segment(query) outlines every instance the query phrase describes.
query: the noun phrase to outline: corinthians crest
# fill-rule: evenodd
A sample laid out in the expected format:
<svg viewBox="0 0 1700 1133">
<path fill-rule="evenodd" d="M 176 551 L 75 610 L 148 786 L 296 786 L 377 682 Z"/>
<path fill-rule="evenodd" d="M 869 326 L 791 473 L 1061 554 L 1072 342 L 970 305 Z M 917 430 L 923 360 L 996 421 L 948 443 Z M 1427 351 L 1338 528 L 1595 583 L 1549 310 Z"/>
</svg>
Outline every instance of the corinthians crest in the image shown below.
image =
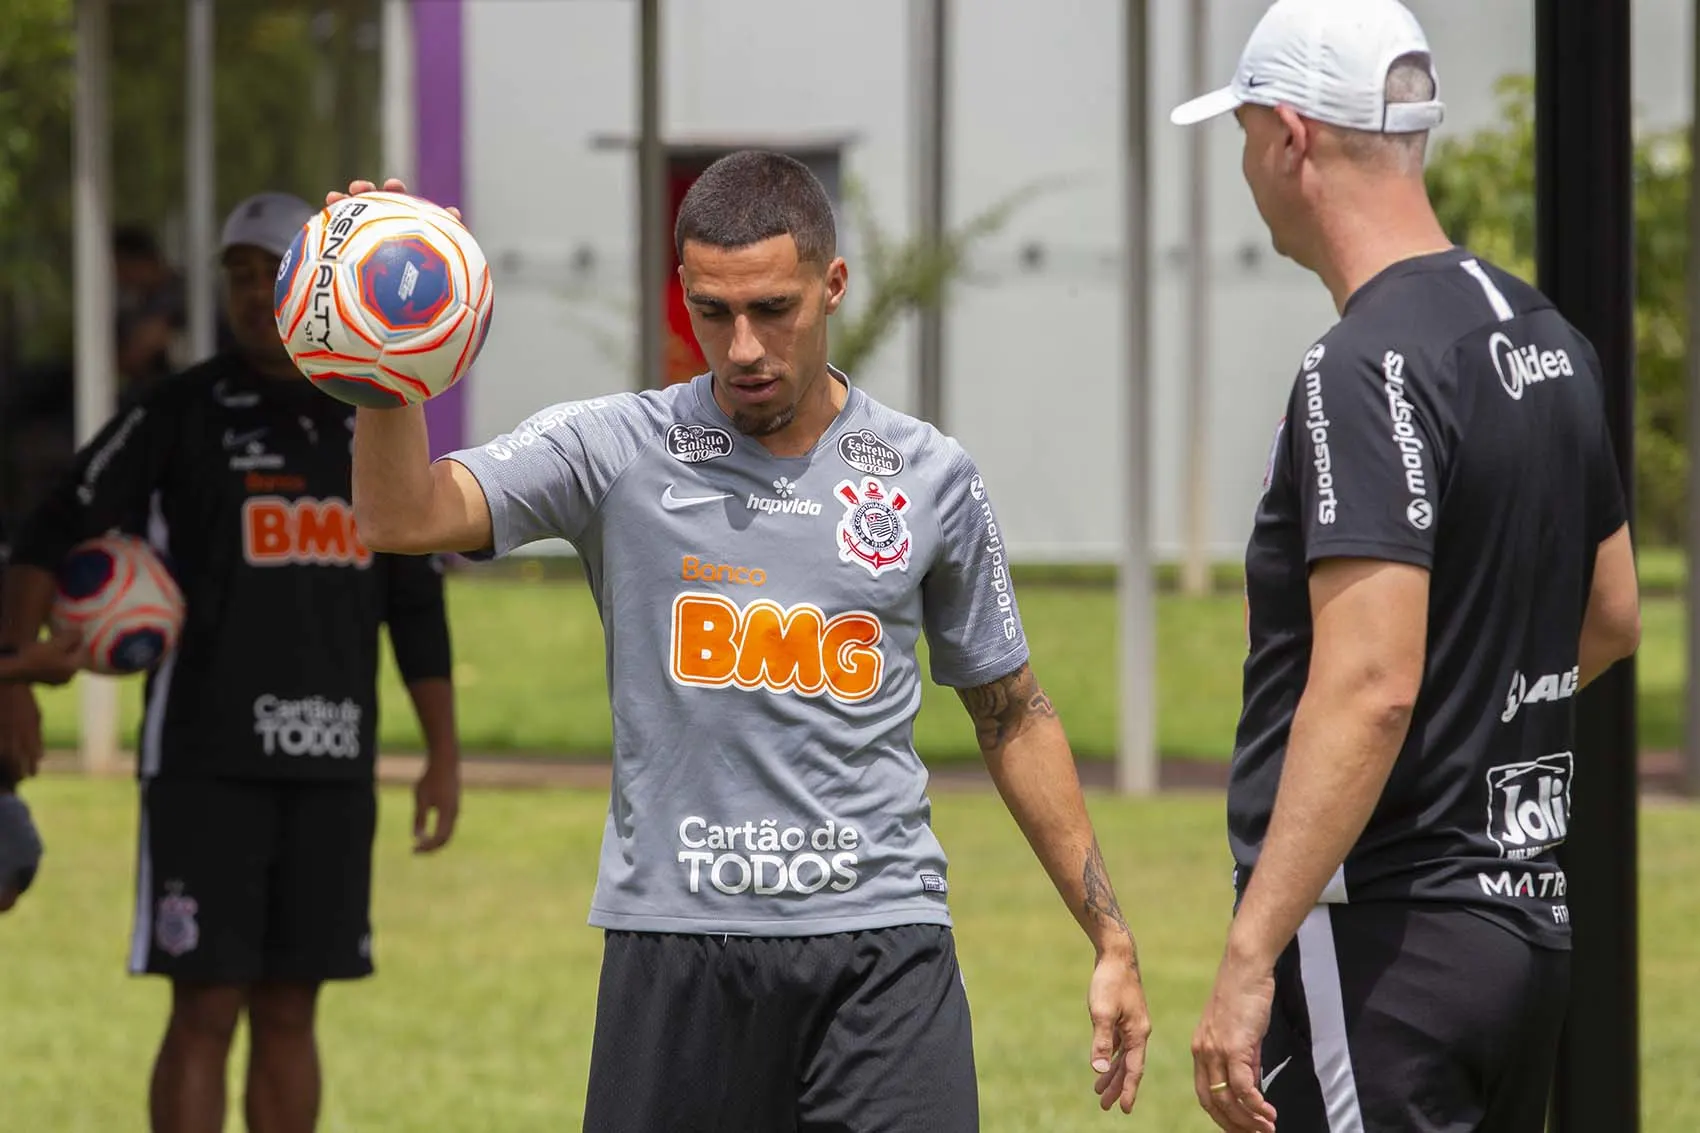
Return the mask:
<svg viewBox="0 0 1700 1133">
<path fill-rule="evenodd" d="M 859 484 L 849 480 L 841 481 L 833 492 L 847 508 L 837 527 L 841 561 L 861 563 L 875 577 L 890 569 L 906 570 L 910 559 L 912 540 L 903 514 L 912 502 L 900 488 L 889 488 L 877 478 L 869 476 Z"/>
<path fill-rule="evenodd" d="M 155 921 L 155 939 L 160 950 L 172 956 L 180 956 L 193 950 L 198 946 L 200 933 L 196 917 L 199 905 L 193 898 L 184 895 L 182 882 L 172 881 L 167 884 L 167 894 L 157 901 Z"/>
</svg>

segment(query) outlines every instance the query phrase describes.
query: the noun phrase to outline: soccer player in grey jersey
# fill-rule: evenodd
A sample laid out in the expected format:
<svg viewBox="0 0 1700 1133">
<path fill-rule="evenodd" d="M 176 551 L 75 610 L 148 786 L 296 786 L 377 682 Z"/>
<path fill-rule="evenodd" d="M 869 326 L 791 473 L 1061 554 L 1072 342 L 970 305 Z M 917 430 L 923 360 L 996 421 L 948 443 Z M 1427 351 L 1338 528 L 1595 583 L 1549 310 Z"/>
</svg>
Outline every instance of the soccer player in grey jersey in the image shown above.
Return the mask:
<svg viewBox="0 0 1700 1133">
<path fill-rule="evenodd" d="M 1088 990 L 1096 1090 L 1103 1108 L 1133 1106 L 1149 1028 L 1133 936 L 1112 892 L 1061 724 L 1034 674 L 988 489 L 964 449 L 929 425 L 878 404 L 827 363 L 827 322 L 847 291 L 827 194 L 801 163 L 752 150 L 725 157 L 700 176 L 681 207 L 675 235 L 693 328 L 713 371 L 681 385 L 551 406 L 502 437 L 432 463 L 420 407 L 358 412 L 353 500 L 361 533 L 374 549 L 496 556 L 547 536 L 567 539 L 580 551 L 604 623 L 614 731 L 614 778 L 590 923 L 606 931 L 585 1125 L 590 1130 L 977 1130 L 978 1105 L 968 1008 L 951 932 L 946 856 L 930 827 L 926 772 L 911 739 L 922 688 L 916 645 L 927 635 L 932 679 L 959 690 L 998 790 L 1098 955 Z"/>
</svg>

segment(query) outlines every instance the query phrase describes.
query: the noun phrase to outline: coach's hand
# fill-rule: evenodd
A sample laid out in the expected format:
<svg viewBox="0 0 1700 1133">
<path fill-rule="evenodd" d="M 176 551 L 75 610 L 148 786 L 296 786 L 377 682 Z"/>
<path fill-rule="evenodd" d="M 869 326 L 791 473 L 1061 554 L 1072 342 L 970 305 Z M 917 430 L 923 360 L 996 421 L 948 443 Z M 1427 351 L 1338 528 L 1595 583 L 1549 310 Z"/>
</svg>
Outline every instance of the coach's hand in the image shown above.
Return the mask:
<svg viewBox="0 0 1700 1133">
<path fill-rule="evenodd" d="M 1119 1100 L 1123 1113 L 1131 1113 L 1143 1075 L 1151 1025 L 1138 967 L 1131 955 L 1121 951 L 1105 952 L 1098 960 L 1088 990 L 1088 1006 L 1093 1025 L 1092 1067 L 1097 1073 L 1095 1087 L 1102 1110 L 1109 1111 Z"/>
<path fill-rule="evenodd" d="M 42 754 L 41 718 L 32 687 L 24 683 L 0 683 L 0 783 L 16 783 L 36 773 Z"/>
<path fill-rule="evenodd" d="M 460 788 L 458 761 L 439 762 L 431 760 L 415 786 L 414 853 L 432 853 L 448 843 L 452 836 L 458 815 Z M 435 818 L 434 828 L 429 825 L 433 814 Z"/>
<path fill-rule="evenodd" d="M 378 186 L 370 181 L 358 180 L 350 183 L 346 193 L 331 191 L 326 194 L 325 203 L 328 207 L 341 200 L 367 192 L 378 191 Z M 400 179 L 390 178 L 383 183 L 382 192 L 409 193 L 405 185 Z M 444 210 L 450 213 L 458 220 L 463 219 L 457 207 L 447 206 Z"/>
<path fill-rule="evenodd" d="M 1274 1133 L 1276 1112 L 1263 1096 L 1260 1087 L 1262 1041 L 1268 1028 L 1274 989 L 1273 970 L 1238 961 L 1230 955 L 1224 958 L 1192 1045 L 1195 1067 L 1195 1091 L 1200 1104 L 1220 1128 L 1234 1133 Z"/>
</svg>

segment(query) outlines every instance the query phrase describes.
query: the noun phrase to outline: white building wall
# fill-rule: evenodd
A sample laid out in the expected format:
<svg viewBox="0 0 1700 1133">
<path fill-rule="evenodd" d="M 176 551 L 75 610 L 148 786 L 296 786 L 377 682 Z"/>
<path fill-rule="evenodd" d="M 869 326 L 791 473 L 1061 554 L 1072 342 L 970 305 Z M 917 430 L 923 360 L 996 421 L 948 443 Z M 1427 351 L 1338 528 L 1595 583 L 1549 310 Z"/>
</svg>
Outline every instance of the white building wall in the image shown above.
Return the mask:
<svg viewBox="0 0 1700 1133">
<path fill-rule="evenodd" d="M 1123 500 L 1119 473 L 1124 355 L 1120 325 L 1121 0 L 955 0 L 949 206 L 957 223 L 1037 178 L 1060 178 L 1065 184 L 1025 207 L 978 257 L 978 281 L 958 289 L 948 320 L 945 426 L 974 452 L 997 497 L 1013 554 L 1025 560 L 1105 560 L 1116 554 Z M 470 389 L 470 436 L 501 432 L 542 404 L 631 386 L 635 155 L 592 144 L 597 137 L 630 137 L 636 129 L 636 7 L 632 0 L 475 0 L 467 5 L 467 193 L 471 220 L 498 273 L 499 316 Z M 887 230 L 909 232 L 914 211 L 915 140 L 907 0 L 664 0 L 663 128 L 670 136 L 852 136 L 844 171 L 866 187 Z M 1269 447 L 1298 358 L 1335 316 L 1315 278 L 1274 256 L 1239 174 L 1239 131 L 1227 119 L 1206 128 L 1210 144 L 1211 303 L 1209 532 L 1219 555 L 1239 556 Z M 1159 553 L 1174 554 L 1182 537 L 1184 384 L 1199 378 L 1187 355 L 1185 317 L 1186 138 L 1165 115 L 1188 91 L 1184 73 L 1187 2 L 1151 0 L 1152 278 L 1153 496 Z M 1533 66 L 1532 0 L 1409 0 L 1432 39 L 1449 116 L 1440 136 L 1471 132 L 1495 121 L 1495 79 Z M 1687 119 L 1690 0 L 1635 0 L 1635 97 L 1645 123 L 1667 126 Z M 855 378 L 877 397 L 906 410 L 914 406 L 913 333 L 906 327 Z M 1225 81 L 1264 0 L 1209 0 L 1213 82 Z M 843 240 L 856 295 L 856 236 L 847 225 Z M 1042 267 L 1024 269 L 1019 252 L 1029 244 L 1043 250 Z"/>
</svg>

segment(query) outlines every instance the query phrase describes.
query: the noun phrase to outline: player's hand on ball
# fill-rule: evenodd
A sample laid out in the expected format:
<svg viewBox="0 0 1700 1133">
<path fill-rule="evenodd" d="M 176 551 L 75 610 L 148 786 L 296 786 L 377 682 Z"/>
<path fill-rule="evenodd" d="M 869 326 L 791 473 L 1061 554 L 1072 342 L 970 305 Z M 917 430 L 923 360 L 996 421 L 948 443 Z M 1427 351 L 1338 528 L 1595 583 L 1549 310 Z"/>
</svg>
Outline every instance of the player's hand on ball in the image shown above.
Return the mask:
<svg viewBox="0 0 1700 1133">
<path fill-rule="evenodd" d="M 1152 1027 L 1136 961 L 1129 955 L 1117 952 L 1104 954 L 1097 962 L 1088 990 L 1088 1005 L 1093 1025 L 1092 1066 L 1097 1073 L 1094 1086 L 1102 1109 L 1108 1111 L 1119 1102 L 1124 1114 L 1132 1111 L 1145 1067 L 1147 1041 Z"/>
<path fill-rule="evenodd" d="M 331 191 L 326 194 L 325 201 L 326 208 L 346 198 L 368 192 L 378 191 L 378 186 L 370 181 L 358 180 L 350 183 L 346 193 Z M 382 192 L 408 193 L 406 186 L 400 179 L 390 178 L 383 183 Z M 451 206 L 444 209 L 458 220 L 463 220 L 458 208 Z"/>
<path fill-rule="evenodd" d="M 1274 978 L 1272 970 L 1256 970 L 1229 957 L 1223 960 L 1192 1046 L 1195 1066 L 1195 1092 L 1201 1106 L 1221 1129 L 1234 1133 L 1275 1133 L 1276 1111 L 1261 1094 L 1261 1046 L 1268 1027 L 1274 991 Z"/>
<path fill-rule="evenodd" d="M 47 640 L 32 642 L 19 649 L 18 658 L 21 679 L 29 682 L 53 685 L 62 685 L 69 681 L 81 670 L 80 635 L 73 630 L 65 630 Z"/>
</svg>

